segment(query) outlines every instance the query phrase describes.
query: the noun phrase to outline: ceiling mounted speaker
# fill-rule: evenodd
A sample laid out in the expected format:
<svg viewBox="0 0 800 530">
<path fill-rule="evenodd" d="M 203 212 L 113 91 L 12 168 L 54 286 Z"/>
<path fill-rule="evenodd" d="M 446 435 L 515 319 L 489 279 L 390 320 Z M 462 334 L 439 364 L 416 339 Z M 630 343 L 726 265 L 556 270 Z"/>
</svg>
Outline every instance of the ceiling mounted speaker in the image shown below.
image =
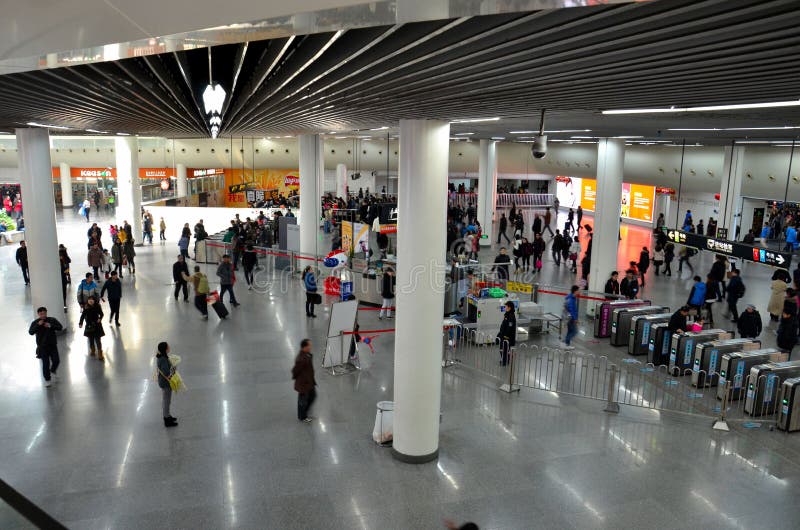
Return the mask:
<svg viewBox="0 0 800 530">
<path fill-rule="evenodd" d="M 714 175 L 714 174 L 713 170 L 707 170 L 708 174 L 713 177 Z"/>
<path fill-rule="evenodd" d="M 751 172 L 747 172 L 746 175 L 747 178 L 752 179 L 753 179 L 753 176 Z"/>
<path fill-rule="evenodd" d="M 768 176 L 769 179 L 774 181 L 777 178 L 774 175 L 770 174 Z"/>
<path fill-rule="evenodd" d="M 800 177 L 796 176 L 792 176 L 792 180 L 795 182 L 796 182 L 800 181 Z"/>
<path fill-rule="evenodd" d="M 696 175 L 696 174 L 695 170 L 691 169 L 690 170 L 690 174 L 692 175 Z"/>
<path fill-rule="evenodd" d="M 664 168 L 663 167 L 660 167 L 659 166 L 658 171 L 662 173 L 664 172 Z"/>
</svg>

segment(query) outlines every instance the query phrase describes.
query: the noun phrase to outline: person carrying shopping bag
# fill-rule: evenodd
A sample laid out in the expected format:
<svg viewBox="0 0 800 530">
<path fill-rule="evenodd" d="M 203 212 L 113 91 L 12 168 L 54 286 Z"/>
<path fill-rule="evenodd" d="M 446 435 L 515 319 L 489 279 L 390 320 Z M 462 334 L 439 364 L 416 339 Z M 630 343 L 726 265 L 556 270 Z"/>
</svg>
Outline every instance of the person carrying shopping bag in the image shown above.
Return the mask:
<svg viewBox="0 0 800 530">
<path fill-rule="evenodd" d="M 162 393 L 162 414 L 165 427 L 174 427 L 178 425 L 177 418 L 173 417 L 170 412 L 172 396 L 173 392 L 176 392 L 181 389 L 183 385 L 175 366 L 179 362 L 179 358 L 169 355 L 170 349 L 167 342 L 160 342 L 157 347 L 156 360 L 156 375 L 159 387 Z"/>
</svg>

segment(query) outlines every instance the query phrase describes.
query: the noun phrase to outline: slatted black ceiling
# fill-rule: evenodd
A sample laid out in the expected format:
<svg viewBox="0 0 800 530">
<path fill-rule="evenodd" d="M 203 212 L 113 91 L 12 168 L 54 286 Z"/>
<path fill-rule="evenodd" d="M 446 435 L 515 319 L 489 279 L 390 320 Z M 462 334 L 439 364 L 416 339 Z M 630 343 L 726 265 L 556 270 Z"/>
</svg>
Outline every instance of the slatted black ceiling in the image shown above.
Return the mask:
<svg viewBox="0 0 800 530">
<path fill-rule="evenodd" d="M 751 1 L 739 0 L 661 1 L 467 18 L 352 30 L 211 48 L 213 80 L 228 91 L 221 135 L 268 135 L 360 129 L 396 124 L 399 119 L 416 117 L 450 119 L 501 116 L 502 122 L 469 126 L 480 135 L 500 134 L 522 126 L 535 127 L 540 108 L 548 108 L 548 127 L 578 127 L 611 134 L 651 133 L 671 126 L 800 125 L 800 108 L 682 116 L 601 116 L 598 110 L 611 108 L 685 106 L 800 99 L 800 8 L 797 0 Z M 177 137 L 208 136 L 210 132 L 202 107 L 202 92 L 209 80 L 208 49 L 0 76 L 0 129 L 8 130 L 34 121 L 87 129 Z"/>
</svg>

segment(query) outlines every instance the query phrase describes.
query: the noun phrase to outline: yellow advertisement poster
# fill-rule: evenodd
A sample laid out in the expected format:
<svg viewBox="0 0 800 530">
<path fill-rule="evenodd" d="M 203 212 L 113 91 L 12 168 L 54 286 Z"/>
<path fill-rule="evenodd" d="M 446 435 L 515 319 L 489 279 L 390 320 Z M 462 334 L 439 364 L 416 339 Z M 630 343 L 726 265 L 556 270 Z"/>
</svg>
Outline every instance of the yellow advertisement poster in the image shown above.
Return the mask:
<svg viewBox="0 0 800 530">
<path fill-rule="evenodd" d="M 236 184 L 248 184 L 250 188 L 269 191 L 275 190 L 287 197 L 290 192 L 299 190 L 299 169 L 248 169 L 234 168 L 225 170 L 225 181 L 226 187 Z M 245 192 L 230 193 L 226 192 L 225 206 L 230 207 L 248 207 Z"/>
<path fill-rule="evenodd" d="M 344 221 L 341 224 L 341 248 L 345 253 L 349 253 L 351 246 L 352 248 L 353 234 L 353 223 Z"/>
<path fill-rule="evenodd" d="M 362 223 L 354 223 L 346 221 L 342 223 L 342 241 L 341 248 L 345 253 L 349 253 L 352 246 L 354 246 L 353 252 L 368 252 L 369 244 L 369 226 Z"/>
<path fill-rule="evenodd" d="M 581 189 L 580 205 L 584 210 L 595 211 L 596 195 L 596 180 L 582 179 L 580 183 Z"/>
</svg>

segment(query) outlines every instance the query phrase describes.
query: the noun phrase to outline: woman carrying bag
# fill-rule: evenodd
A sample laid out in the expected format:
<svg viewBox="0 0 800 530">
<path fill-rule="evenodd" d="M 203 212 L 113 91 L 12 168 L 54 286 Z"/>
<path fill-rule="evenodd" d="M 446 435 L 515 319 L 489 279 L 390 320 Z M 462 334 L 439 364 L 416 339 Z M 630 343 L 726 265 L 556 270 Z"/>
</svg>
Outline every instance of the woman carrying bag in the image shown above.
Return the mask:
<svg viewBox="0 0 800 530">
<path fill-rule="evenodd" d="M 180 384 L 180 380 L 174 367 L 169 358 L 169 353 L 170 349 L 167 342 L 160 342 L 157 347 L 156 361 L 157 369 L 157 377 L 158 385 L 162 392 L 162 414 L 165 427 L 173 427 L 178 425 L 177 418 L 171 416 L 170 409 L 173 390 L 178 390 Z"/>
</svg>

